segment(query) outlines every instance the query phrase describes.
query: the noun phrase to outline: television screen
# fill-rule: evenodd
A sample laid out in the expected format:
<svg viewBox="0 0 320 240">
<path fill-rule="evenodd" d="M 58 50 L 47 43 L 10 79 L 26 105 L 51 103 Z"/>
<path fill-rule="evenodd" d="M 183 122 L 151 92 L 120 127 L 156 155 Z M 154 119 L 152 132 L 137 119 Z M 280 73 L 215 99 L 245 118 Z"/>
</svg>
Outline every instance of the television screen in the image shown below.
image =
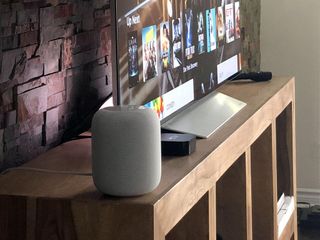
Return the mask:
<svg viewBox="0 0 320 240">
<path fill-rule="evenodd" d="M 239 0 L 151 0 L 139 1 L 135 0 L 121 1 L 111 1 L 114 12 L 113 25 L 114 65 L 114 74 L 116 81 L 116 103 L 122 105 L 142 105 L 154 109 L 161 120 L 166 119 L 175 112 L 192 102 L 203 97 L 214 90 L 225 81 L 241 70 L 241 50 Z"/>
</svg>

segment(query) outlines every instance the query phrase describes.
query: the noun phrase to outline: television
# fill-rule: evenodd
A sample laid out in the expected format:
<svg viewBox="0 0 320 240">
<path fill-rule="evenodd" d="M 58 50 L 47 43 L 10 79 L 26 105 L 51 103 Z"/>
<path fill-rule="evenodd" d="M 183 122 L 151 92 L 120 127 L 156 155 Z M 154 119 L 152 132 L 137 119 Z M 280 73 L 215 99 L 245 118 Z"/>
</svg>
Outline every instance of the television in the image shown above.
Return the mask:
<svg viewBox="0 0 320 240">
<path fill-rule="evenodd" d="M 208 137 L 220 126 L 237 112 L 244 107 L 244 103 L 215 91 L 220 85 L 240 72 L 241 66 L 240 0 L 131 0 L 125 1 L 111 0 L 112 20 L 112 35 L 113 83 L 114 105 L 141 105 L 153 109 L 161 120 L 162 128 L 180 132 L 192 133 L 200 137 Z"/>
</svg>

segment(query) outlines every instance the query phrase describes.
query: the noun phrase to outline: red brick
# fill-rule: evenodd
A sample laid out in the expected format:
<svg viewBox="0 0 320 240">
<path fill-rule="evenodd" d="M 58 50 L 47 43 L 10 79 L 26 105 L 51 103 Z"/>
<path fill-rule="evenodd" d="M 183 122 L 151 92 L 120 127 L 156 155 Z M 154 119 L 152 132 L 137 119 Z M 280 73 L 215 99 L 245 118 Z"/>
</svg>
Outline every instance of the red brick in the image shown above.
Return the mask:
<svg viewBox="0 0 320 240">
<path fill-rule="evenodd" d="M 46 3 L 50 4 L 51 6 L 55 6 L 59 5 L 60 1 L 61 0 L 46 0 Z"/>
<path fill-rule="evenodd" d="M 25 23 L 27 24 L 19 25 L 15 26 L 15 34 L 19 34 L 29 32 L 31 31 L 31 23 Z"/>
<path fill-rule="evenodd" d="M 15 12 L 11 11 L 12 12 L 2 13 L 0 15 L 0 27 L 10 27 L 12 24 L 16 23 L 16 16 Z"/>
<path fill-rule="evenodd" d="M 17 123 L 17 118 L 16 120 L 17 114 L 16 110 L 13 110 L 9 112 L 6 112 L 5 117 L 5 127 L 8 127 L 13 125 Z"/>
<path fill-rule="evenodd" d="M 36 135 L 33 134 L 28 132 L 20 137 L 20 142 L 23 143 L 18 146 L 18 149 L 19 159 L 22 163 L 32 159 L 39 155 L 45 151 L 45 149 L 46 148 L 42 147 L 42 134 Z"/>
<path fill-rule="evenodd" d="M 59 62 L 60 64 L 61 47 L 62 41 L 63 40 L 59 39 L 57 40 L 51 41 L 47 43 L 43 43 L 39 51 L 41 57 L 41 61 L 44 65 L 44 74 L 47 75 L 52 73 L 57 72 L 61 69 L 60 68 Z"/>
<path fill-rule="evenodd" d="M 107 85 L 110 85 L 111 87 L 112 83 L 112 64 L 110 61 L 107 68 L 107 74 L 106 79 Z"/>
<path fill-rule="evenodd" d="M 75 55 L 72 55 L 72 67 L 78 67 L 78 66 L 86 64 L 94 61 L 98 58 L 97 54 L 97 50 L 95 49 L 93 49 L 88 51 L 79 53 Z"/>
<path fill-rule="evenodd" d="M 34 9 L 23 9 L 22 11 L 18 11 L 17 14 L 17 23 L 18 25 L 22 25 L 26 23 L 34 23 L 39 21 L 38 9 L 36 8 L 32 8 Z"/>
<path fill-rule="evenodd" d="M 17 25 L 15 28 L 15 34 L 19 34 L 28 32 L 33 31 L 37 31 L 39 28 L 37 23 L 26 23 L 22 25 Z"/>
<path fill-rule="evenodd" d="M 59 108 L 57 107 L 52 109 L 51 109 L 46 112 L 46 125 L 55 124 L 59 125 L 58 124 L 59 112 Z"/>
<path fill-rule="evenodd" d="M 54 143 L 61 137 L 57 135 L 59 134 L 58 128 L 58 125 L 54 124 L 56 125 L 53 125 L 49 126 L 51 125 L 46 126 L 45 133 L 45 137 L 44 142 L 46 146 L 47 144 L 47 146 L 52 144 L 56 144 Z"/>
<path fill-rule="evenodd" d="M 14 49 L 18 48 L 18 36 L 16 35 L 11 35 L 13 36 L 5 37 L 4 37 L 1 39 L 2 43 L 2 50 L 7 50 Z"/>
<path fill-rule="evenodd" d="M 11 89 L 10 89 L 6 90 L 6 91 L 2 93 L 1 97 L 2 103 L 2 105 L 9 105 L 13 103 L 13 90 Z"/>
<path fill-rule="evenodd" d="M 109 17 L 110 15 L 110 11 L 109 11 L 106 9 L 98 9 L 94 11 L 94 18 L 98 18 Z"/>
<path fill-rule="evenodd" d="M 0 100 L 0 129 L 4 127 L 6 122 L 17 126 L 6 133 L 14 138 L 7 145 L 17 153 L 12 157 L 13 151 L 9 161 L 18 162 L 34 156 L 46 148 L 40 147 L 42 136 L 45 143 L 56 142 L 62 130 L 71 127 L 69 119 L 77 119 L 78 114 L 82 114 L 85 107 L 75 107 L 79 98 L 83 101 L 80 105 L 90 105 L 88 101 L 104 94 L 108 86 L 105 87 L 105 75 L 108 74 L 109 65 L 106 66 L 106 56 L 110 52 L 109 37 L 105 30 L 100 34 L 100 28 L 104 28 L 110 24 L 110 11 L 104 9 L 108 8 L 109 0 L 78 1 L 70 0 L 2 0 L 8 4 L 0 6 L 0 25 L 7 25 L 0 29 L 2 51 L 6 50 L 1 53 L 1 75 L 0 84 L 5 83 L 4 86 L 10 85 L 9 91 L 15 90 L 13 96 L 6 96 L 6 105 Z M 65 73 L 73 66 L 77 66 L 70 77 L 74 80 L 71 92 L 74 96 L 70 102 L 66 102 L 66 84 Z M 82 93 L 74 93 L 78 89 L 82 89 L 91 94 L 88 98 L 82 96 Z M 57 39 L 61 39 L 61 43 L 51 46 Z M 0 145 L 0 159 L 3 154 L 1 150 L 4 147 Z M 86 82 L 89 78 L 94 79 L 91 83 Z M 7 17 L 3 13 L 8 13 L 8 19 L 2 20 Z M 56 108 L 59 109 L 57 126 L 57 112 Z M 72 74 L 80 72 L 77 77 Z M 15 53 L 8 49 L 16 49 Z M 48 121 L 44 122 L 45 115 Z M 0 144 L 3 139 L 0 135 Z M 17 149 L 16 144 L 21 143 Z M 62 73 L 56 73 L 62 69 Z M 19 132 L 15 131 L 18 126 Z"/>
<path fill-rule="evenodd" d="M 47 111 L 46 114 L 45 132 L 46 138 L 46 142 L 47 144 L 53 141 L 55 141 L 57 135 L 59 131 L 59 108 L 54 108 L 52 109 Z"/>
<path fill-rule="evenodd" d="M 44 66 L 44 73 L 47 74 L 51 74 L 59 71 L 60 69 L 59 62 L 60 64 L 59 59 L 51 59 L 51 60 L 45 63 Z"/>
<path fill-rule="evenodd" d="M 38 58 L 32 58 L 27 61 L 25 68 L 24 74 L 24 78 L 19 81 L 21 83 L 25 82 L 32 79 L 39 77 L 43 75 L 43 65 L 40 60 L 40 57 L 36 57 Z"/>
<path fill-rule="evenodd" d="M 65 90 L 64 72 L 61 72 L 53 74 L 43 77 L 45 79 L 46 79 L 47 86 L 48 90 L 48 96 L 50 96 L 56 94 Z"/>
<path fill-rule="evenodd" d="M 36 44 L 32 45 L 31 45 L 24 48 L 25 53 L 26 51 L 27 59 L 28 59 L 32 58 L 35 54 L 36 51 L 38 47 L 38 45 Z"/>
<path fill-rule="evenodd" d="M 90 73 L 90 77 L 92 81 L 93 80 L 98 78 L 105 77 L 107 74 L 107 69 L 108 69 L 106 64 L 102 64 L 104 65 L 99 65 L 95 67 L 94 68 Z"/>
<path fill-rule="evenodd" d="M 90 88 L 98 90 L 97 91 L 97 96 L 100 97 L 106 97 L 109 93 L 111 89 L 106 83 L 106 76 L 104 76 L 104 77 L 90 81 Z"/>
<path fill-rule="evenodd" d="M 7 112 L 12 110 L 13 109 L 14 109 L 13 103 L 7 105 L 3 105 L 1 106 L 2 112 Z"/>
<path fill-rule="evenodd" d="M 37 88 L 27 92 L 20 95 L 18 95 L 18 120 L 19 122 L 23 122 L 29 119 L 34 115 L 44 113 L 47 109 L 47 89 L 46 85 L 41 87 Z"/>
<path fill-rule="evenodd" d="M 53 24 L 54 22 L 54 7 L 47 7 L 45 8 L 40 8 L 40 27 L 48 26 Z"/>
<path fill-rule="evenodd" d="M 106 63 L 106 57 L 101 57 L 103 58 L 100 58 L 97 60 L 99 65 L 101 65 L 105 63 Z"/>
<path fill-rule="evenodd" d="M 102 8 L 106 6 L 107 5 L 109 5 L 109 0 L 105 1 L 107 0 L 96 0 L 92 1 L 93 3 L 93 7 L 97 9 L 98 8 Z"/>
<path fill-rule="evenodd" d="M 89 31 L 94 29 L 94 25 L 93 10 L 94 9 L 90 8 L 84 13 L 83 12 L 82 19 L 82 27 L 83 31 Z"/>
<path fill-rule="evenodd" d="M 41 86 L 46 84 L 46 79 L 42 78 L 40 78 L 33 81 L 29 82 L 28 82 L 22 85 L 18 85 L 17 88 L 17 93 L 18 95 L 31 90 L 36 88 L 41 87 Z"/>
<path fill-rule="evenodd" d="M 42 127 L 44 124 L 44 115 L 42 112 L 41 114 L 37 114 L 32 116 L 28 119 L 25 121 L 20 123 L 19 125 L 20 129 L 20 133 L 21 135 L 25 133 L 29 132 L 29 133 L 34 131 L 35 128 L 37 134 L 39 134 L 39 131 L 36 129 L 42 128 Z"/>
<path fill-rule="evenodd" d="M 2 53 L 2 65 L 0 79 L 0 83 L 7 82 L 12 75 L 14 68 L 15 64 L 20 60 L 23 54 L 23 53 L 22 49 L 13 49 L 15 50 L 6 51 Z"/>
<path fill-rule="evenodd" d="M 37 31 L 33 31 L 29 32 L 25 32 L 27 33 L 20 34 L 20 47 L 24 47 L 29 45 L 36 44 L 38 42 L 38 38 L 39 32 Z"/>
<path fill-rule="evenodd" d="M 101 57 L 109 55 L 111 55 L 111 27 L 106 27 L 102 29 L 101 28 L 100 35 L 100 45 L 99 52 L 98 56 Z"/>
<path fill-rule="evenodd" d="M 62 18 L 69 17 L 73 15 L 73 4 L 66 4 L 68 5 L 64 5 L 56 6 L 54 10 L 54 18 Z"/>
<path fill-rule="evenodd" d="M 54 40 L 63 38 L 67 38 L 73 35 L 75 27 L 74 24 L 66 24 L 68 25 L 58 26 L 46 26 L 41 28 L 40 36 L 41 42 L 41 43 L 48 42 Z"/>
<path fill-rule="evenodd" d="M 60 105 L 64 103 L 65 101 L 65 91 L 61 92 L 60 92 L 56 94 L 49 96 L 47 101 L 47 105 L 48 109 L 50 109 Z"/>
<path fill-rule="evenodd" d="M 0 29 L 0 33 L 2 37 L 6 37 L 10 36 L 14 34 L 14 29 L 11 27 L 1 27 Z"/>
<path fill-rule="evenodd" d="M 95 19 L 95 21 L 94 25 L 96 29 L 99 29 L 110 25 L 111 23 L 111 17 L 103 17 Z"/>
<path fill-rule="evenodd" d="M 98 47 L 98 39 L 97 32 L 93 31 L 87 31 L 89 32 L 84 32 L 73 36 L 73 44 L 72 53 L 75 54 L 89 50 Z"/>
<path fill-rule="evenodd" d="M 71 38 L 68 38 L 64 40 L 63 46 L 62 57 L 63 65 L 64 69 L 67 69 L 72 67 L 72 42 Z"/>
<path fill-rule="evenodd" d="M 13 140 L 17 138 L 18 136 L 19 138 L 20 133 L 19 128 L 19 124 L 14 124 L 16 125 L 13 125 L 9 127 L 5 128 L 4 133 L 4 142 L 8 142 Z"/>
</svg>

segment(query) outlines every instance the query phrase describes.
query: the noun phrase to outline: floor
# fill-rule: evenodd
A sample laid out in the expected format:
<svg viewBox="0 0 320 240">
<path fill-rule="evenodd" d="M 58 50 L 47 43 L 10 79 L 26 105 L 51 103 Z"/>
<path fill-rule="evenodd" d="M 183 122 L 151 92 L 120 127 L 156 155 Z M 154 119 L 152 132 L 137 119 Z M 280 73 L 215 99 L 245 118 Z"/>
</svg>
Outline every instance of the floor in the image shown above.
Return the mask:
<svg viewBox="0 0 320 240">
<path fill-rule="evenodd" d="M 304 209 L 302 210 L 298 208 L 299 231 L 299 240 L 320 240 L 320 214 L 319 209 L 320 211 L 320 206 L 315 206 L 308 209 Z"/>
<path fill-rule="evenodd" d="M 320 240 L 320 226 L 316 227 L 299 227 L 299 240 Z"/>
</svg>

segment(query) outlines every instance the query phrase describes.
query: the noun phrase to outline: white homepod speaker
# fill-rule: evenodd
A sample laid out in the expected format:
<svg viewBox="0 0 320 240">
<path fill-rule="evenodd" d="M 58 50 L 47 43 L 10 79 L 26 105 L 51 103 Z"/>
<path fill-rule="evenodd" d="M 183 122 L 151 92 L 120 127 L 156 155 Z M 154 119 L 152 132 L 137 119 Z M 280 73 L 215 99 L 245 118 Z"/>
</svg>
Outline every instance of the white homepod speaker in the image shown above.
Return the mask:
<svg viewBox="0 0 320 240">
<path fill-rule="evenodd" d="M 140 106 L 115 106 L 102 109 L 95 113 L 92 122 L 92 167 L 94 184 L 102 193 L 117 196 L 135 196 L 144 194 L 153 191 L 158 185 L 161 178 L 161 142 L 160 121 L 155 112 L 151 109 Z"/>
</svg>

